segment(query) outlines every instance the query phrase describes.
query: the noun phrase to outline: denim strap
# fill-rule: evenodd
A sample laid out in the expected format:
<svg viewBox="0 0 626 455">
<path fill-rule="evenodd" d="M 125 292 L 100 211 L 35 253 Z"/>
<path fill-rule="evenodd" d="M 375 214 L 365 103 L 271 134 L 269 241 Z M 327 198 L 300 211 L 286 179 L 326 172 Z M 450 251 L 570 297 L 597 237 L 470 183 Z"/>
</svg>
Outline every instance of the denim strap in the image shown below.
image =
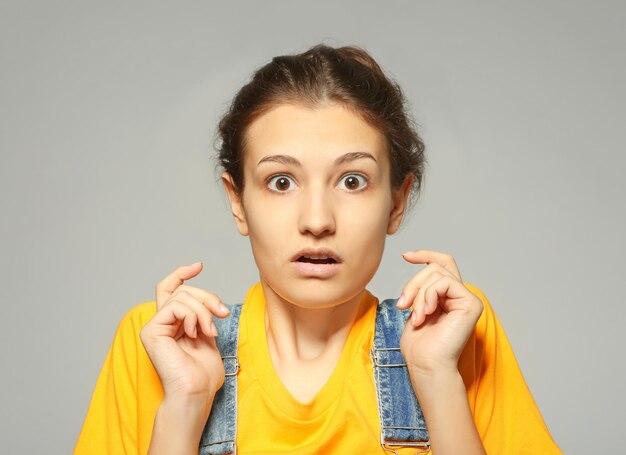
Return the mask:
<svg viewBox="0 0 626 455">
<path fill-rule="evenodd" d="M 378 304 L 377 310 L 374 343 L 371 352 L 375 378 L 381 427 L 381 446 L 386 450 L 394 452 L 389 446 L 411 446 L 427 450 L 430 446 L 429 436 L 423 414 L 413 389 L 405 359 L 400 350 L 400 339 L 411 309 L 401 310 L 396 307 L 396 299 L 387 299 Z"/>
<path fill-rule="evenodd" d="M 395 305 L 397 299 L 386 299 L 377 306 L 374 345 L 371 351 L 381 427 L 381 446 L 386 450 L 394 452 L 389 446 L 411 446 L 425 449 L 429 447 L 429 438 L 423 414 L 415 395 L 405 361 L 400 351 L 400 338 L 411 310 L 399 310 Z M 226 375 L 224 384 L 215 395 L 211 411 L 200 440 L 199 455 L 213 455 L 236 454 L 237 392 L 237 374 L 239 367 L 237 355 L 239 319 L 242 307 L 241 303 L 228 306 L 232 314 L 226 318 L 213 318 L 219 334 L 215 339 L 223 360 Z"/>
<path fill-rule="evenodd" d="M 243 303 L 227 306 L 232 312 L 227 318 L 213 318 L 219 335 L 214 339 L 224 361 L 225 380 L 223 385 L 215 395 L 210 414 L 202 434 L 199 447 L 199 455 L 213 455 L 236 454 L 237 390 L 237 374 L 239 367 L 237 352 L 238 347 L 239 319 Z"/>
</svg>

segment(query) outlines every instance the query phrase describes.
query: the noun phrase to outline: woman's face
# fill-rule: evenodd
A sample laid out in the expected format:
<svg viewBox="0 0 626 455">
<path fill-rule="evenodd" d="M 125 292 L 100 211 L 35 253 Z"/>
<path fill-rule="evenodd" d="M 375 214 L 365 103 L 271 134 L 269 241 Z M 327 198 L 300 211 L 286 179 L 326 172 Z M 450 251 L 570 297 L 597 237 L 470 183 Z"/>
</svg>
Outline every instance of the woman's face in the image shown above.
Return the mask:
<svg viewBox="0 0 626 455">
<path fill-rule="evenodd" d="M 390 165 L 384 136 L 354 113 L 339 105 L 333 104 L 313 109 L 299 105 L 281 104 L 256 119 L 247 129 L 247 144 L 243 163 L 245 188 L 241 199 L 235 195 L 229 173 L 222 176 L 240 234 L 248 236 L 261 279 L 280 298 L 304 308 L 323 308 L 338 305 L 358 296 L 373 277 L 381 261 L 386 235 L 395 233 L 400 223 L 411 181 L 408 177 L 400 190 L 392 191 L 390 185 Z"/>
</svg>

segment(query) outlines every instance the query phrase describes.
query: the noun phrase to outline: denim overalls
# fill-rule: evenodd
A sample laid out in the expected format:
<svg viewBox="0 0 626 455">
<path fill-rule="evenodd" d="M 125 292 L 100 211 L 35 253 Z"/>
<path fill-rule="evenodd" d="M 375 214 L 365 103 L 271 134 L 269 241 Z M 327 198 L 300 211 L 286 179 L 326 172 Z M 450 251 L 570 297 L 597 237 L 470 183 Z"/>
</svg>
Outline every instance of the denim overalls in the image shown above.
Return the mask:
<svg viewBox="0 0 626 455">
<path fill-rule="evenodd" d="M 429 436 L 421 409 L 415 395 L 405 361 L 400 351 L 400 338 L 411 309 L 399 310 L 396 306 L 397 299 L 386 299 L 377 305 L 374 345 L 371 351 L 381 429 L 381 445 L 386 451 L 397 453 L 390 446 L 415 447 L 418 453 L 427 453 L 430 448 Z M 225 382 L 215 395 L 211 411 L 200 440 L 199 455 L 209 455 L 236 454 L 237 390 L 237 374 L 239 367 L 237 355 L 239 319 L 243 304 L 227 305 L 232 312 L 228 318 L 213 318 L 219 334 L 215 339 L 223 360 L 225 371 Z"/>
</svg>

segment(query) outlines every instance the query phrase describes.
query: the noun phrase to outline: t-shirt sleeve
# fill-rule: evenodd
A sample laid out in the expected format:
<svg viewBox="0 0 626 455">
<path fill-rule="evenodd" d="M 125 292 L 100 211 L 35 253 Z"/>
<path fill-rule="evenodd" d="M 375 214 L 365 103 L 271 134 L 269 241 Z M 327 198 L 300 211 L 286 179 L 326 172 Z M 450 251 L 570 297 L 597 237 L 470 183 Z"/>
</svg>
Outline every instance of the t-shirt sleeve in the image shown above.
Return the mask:
<svg viewBox="0 0 626 455">
<path fill-rule="evenodd" d="M 464 283 L 483 302 L 484 310 L 476 326 L 473 338 L 466 347 L 468 352 L 464 352 L 460 364 L 466 383 L 476 426 L 488 454 L 550 455 L 562 453 L 552 438 L 522 374 L 506 334 L 490 303 L 482 292 L 472 284 Z"/>
<path fill-rule="evenodd" d="M 140 340 L 140 330 L 156 311 L 155 302 L 145 302 L 128 311 L 119 324 L 97 380 L 84 422 L 75 447 L 74 455 L 142 454 L 146 453 L 151 435 L 152 424 L 162 397 L 162 391 L 158 377 Z"/>
</svg>

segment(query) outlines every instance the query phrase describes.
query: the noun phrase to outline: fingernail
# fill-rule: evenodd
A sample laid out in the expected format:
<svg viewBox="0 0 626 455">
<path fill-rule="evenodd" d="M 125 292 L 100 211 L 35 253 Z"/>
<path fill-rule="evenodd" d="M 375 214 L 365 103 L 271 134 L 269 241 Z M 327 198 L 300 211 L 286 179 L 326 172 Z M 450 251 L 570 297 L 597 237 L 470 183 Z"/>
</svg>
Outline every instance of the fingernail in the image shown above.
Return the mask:
<svg viewBox="0 0 626 455">
<path fill-rule="evenodd" d="M 415 324 L 416 322 L 416 315 L 415 310 L 412 310 L 411 317 L 412 324 Z"/>
<path fill-rule="evenodd" d="M 211 332 L 212 332 L 214 336 L 218 336 L 217 328 L 216 327 L 214 322 L 212 320 L 211 323 Z"/>
<path fill-rule="evenodd" d="M 199 262 L 195 262 L 195 263 L 188 265 L 191 266 L 196 266 L 202 263 L 200 260 Z"/>
<path fill-rule="evenodd" d="M 404 294 L 402 293 L 396 304 L 396 305 L 398 308 L 401 307 L 404 302 L 405 298 Z"/>
<path fill-rule="evenodd" d="M 229 310 L 225 305 L 221 303 L 219 304 L 220 310 L 221 310 L 223 314 L 227 314 L 231 312 Z"/>
</svg>

